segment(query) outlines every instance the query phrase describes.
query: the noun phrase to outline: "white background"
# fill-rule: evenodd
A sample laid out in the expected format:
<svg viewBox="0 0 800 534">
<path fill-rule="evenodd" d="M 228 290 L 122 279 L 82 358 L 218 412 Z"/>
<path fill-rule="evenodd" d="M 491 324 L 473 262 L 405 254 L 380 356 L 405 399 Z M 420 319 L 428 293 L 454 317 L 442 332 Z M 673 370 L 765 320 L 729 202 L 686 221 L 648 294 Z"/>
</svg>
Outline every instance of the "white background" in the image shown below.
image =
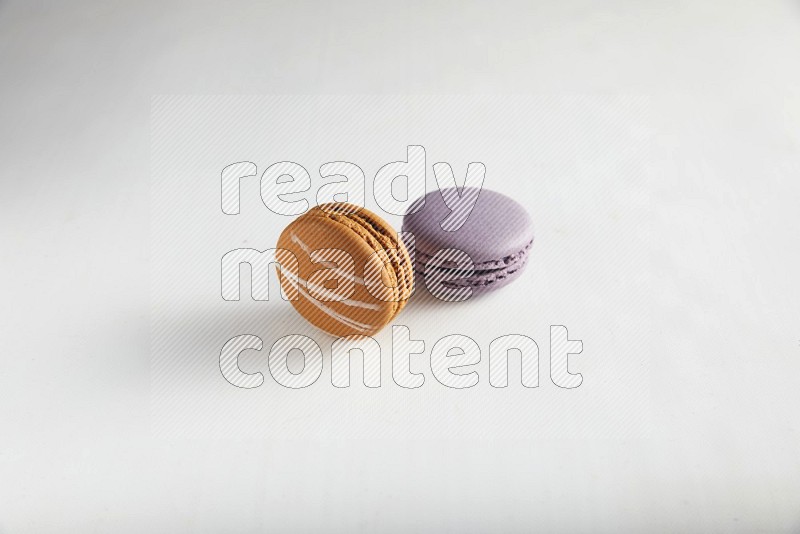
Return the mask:
<svg viewBox="0 0 800 534">
<path fill-rule="evenodd" d="M 797 236 L 799 202 L 800 6 L 792 2 L 735 2 L 657 3 L 622 2 L 340 4 L 254 3 L 233 8 L 194 3 L 0 4 L 0 234 L 3 243 L 1 337 L 5 351 L 0 389 L 0 532 L 283 531 L 592 531 L 791 532 L 800 529 L 800 392 L 800 329 Z M 639 353 L 651 376 L 635 432 L 625 435 L 616 426 L 604 435 L 543 429 L 542 435 L 435 431 L 367 436 L 306 431 L 256 436 L 166 435 L 153 426 L 157 403 L 151 404 L 150 287 L 153 262 L 150 227 L 150 107 L 153 94 L 295 94 L 299 93 L 459 93 L 610 96 L 643 95 L 649 99 L 651 142 L 647 266 L 651 328 Z M 532 335 L 544 347 L 546 325 L 560 318 L 545 314 Z M 390 403 L 403 402 L 397 387 L 386 383 Z M 591 336 L 575 331 L 590 359 Z M 320 399 L 339 391 L 320 381 Z M 553 396 L 546 381 L 533 395 Z M 424 392 L 438 389 L 428 372 Z M 253 156 L 263 168 L 270 155 Z M 600 403 L 595 416 L 610 417 Z"/>
<path fill-rule="evenodd" d="M 420 439 L 433 443 L 448 439 L 620 438 L 648 436 L 652 425 L 650 369 L 651 324 L 649 126 L 648 99 L 632 97 L 496 96 L 155 97 L 153 103 L 153 182 L 151 194 L 152 381 L 154 429 L 159 436 L 258 437 L 270 439 Z M 394 352 L 391 327 L 373 336 L 382 348 L 382 389 L 373 391 L 362 385 L 361 356 L 353 357 L 350 391 L 338 391 L 331 385 L 331 364 L 325 357 L 323 376 L 306 391 L 284 390 L 268 373 L 268 353 L 278 338 L 296 333 L 310 337 L 329 355 L 334 337 L 315 329 L 280 298 L 274 272 L 269 302 L 250 299 L 250 266 L 242 268 L 241 301 L 222 300 L 220 260 L 231 249 L 271 249 L 293 218 L 267 209 L 260 195 L 259 179 L 271 163 L 291 159 L 312 173 L 310 191 L 285 196 L 317 205 L 323 180 L 317 169 L 327 161 L 345 160 L 357 163 L 366 175 L 366 206 L 400 229 L 401 217 L 385 211 L 376 202 L 375 191 L 388 187 L 373 180 L 379 168 L 396 159 L 405 160 L 409 143 L 425 147 L 428 191 L 438 188 L 431 165 L 448 160 L 462 183 L 468 162 L 479 161 L 487 167 L 483 187 L 511 195 L 529 211 L 538 231 L 528 270 L 511 288 L 458 303 L 443 303 L 429 296 L 423 286 L 392 324 L 409 327 L 412 339 L 424 341 L 426 353 L 411 359 L 410 370 L 428 375 L 418 391 L 403 390 L 393 379 Z M 437 340 L 455 334 L 470 336 L 481 348 L 480 364 L 471 369 L 484 377 L 471 391 L 448 390 L 432 376 L 429 354 Z M 489 345 L 495 338 L 517 333 L 536 340 L 540 348 L 540 389 L 522 388 L 518 354 L 511 359 L 508 390 L 496 390 L 489 384 Z M 573 357 L 571 371 L 586 374 L 586 385 L 569 392 L 550 381 L 550 325 L 564 325 L 587 346 L 586 353 Z M 244 334 L 260 336 L 266 349 L 243 354 L 239 364 L 247 373 L 263 372 L 270 378 L 259 391 L 241 391 L 222 378 L 219 351 L 230 338 Z M 220 207 L 221 168 L 243 159 L 253 160 L 261 171 L 240 181 L 240 214 L 225 216 Z M 302 355 L 295 351 L 289 363 L 296 372 L 303 368 Z M 405 186 L 397 186 L 398 197 L 405 197 Z"/>
</svg>

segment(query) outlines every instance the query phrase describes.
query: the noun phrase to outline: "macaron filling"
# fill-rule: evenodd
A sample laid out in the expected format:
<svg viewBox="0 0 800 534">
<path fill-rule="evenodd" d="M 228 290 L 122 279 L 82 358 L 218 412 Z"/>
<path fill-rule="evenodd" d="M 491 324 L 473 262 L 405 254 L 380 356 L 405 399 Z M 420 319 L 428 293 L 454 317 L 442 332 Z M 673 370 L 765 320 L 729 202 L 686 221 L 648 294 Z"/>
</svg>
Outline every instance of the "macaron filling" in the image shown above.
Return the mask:
<svg viewBox="0 0 800 534">
<path fill-rule="evenodd" d="M 461 269 L 452 262 L 444 262 L 440 265 L 428 267 L 428 261 L 434 257 L 421 251 L 417 251 L 415 270 L 418 274 L 425 276 L 431 274 L 430 269 L 435 273 L 434 279 L 442 280 L 441 285 L 448 288 L 460 288 L 467 287 L 484 288 L 507 279 L 524 268 L 530 258 L 528 253 L 533 243 L 532 239 L 526 247 L 522 250 L 498 260 L 475 264 L 472 272 Z"/>
</svg>

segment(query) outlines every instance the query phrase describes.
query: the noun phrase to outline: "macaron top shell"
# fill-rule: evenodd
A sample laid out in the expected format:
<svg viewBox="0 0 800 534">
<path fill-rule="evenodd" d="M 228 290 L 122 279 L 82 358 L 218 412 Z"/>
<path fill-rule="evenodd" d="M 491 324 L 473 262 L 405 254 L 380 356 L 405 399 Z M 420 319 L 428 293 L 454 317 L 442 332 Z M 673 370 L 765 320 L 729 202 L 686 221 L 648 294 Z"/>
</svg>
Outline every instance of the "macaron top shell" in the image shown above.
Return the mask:
<svg viewBox="0 0 800 534">
<path fill-rule="evenodd" d="M 461 227 L 454 231 L 445 231 L 440 224 L 451 214 L 451 210 L 444 202 L 442 192 L 435 190 L 424 196 L 424 205 L 418 212 L 406 214 L 403 221 L 403 231 L 414 233 L 417 258 L 418 263 L 431 257 L 442 249 L 458 249 L 468 254 L 477 268 L 498 268 L 509 263 L 518 261 L 518 256 L 526 253 L 534 238 L 534 228 L 530 217 L 524 208 L 511 198 L 496 192 L 484 189 L 480 193 L 471 213 Z"/>
</svg>

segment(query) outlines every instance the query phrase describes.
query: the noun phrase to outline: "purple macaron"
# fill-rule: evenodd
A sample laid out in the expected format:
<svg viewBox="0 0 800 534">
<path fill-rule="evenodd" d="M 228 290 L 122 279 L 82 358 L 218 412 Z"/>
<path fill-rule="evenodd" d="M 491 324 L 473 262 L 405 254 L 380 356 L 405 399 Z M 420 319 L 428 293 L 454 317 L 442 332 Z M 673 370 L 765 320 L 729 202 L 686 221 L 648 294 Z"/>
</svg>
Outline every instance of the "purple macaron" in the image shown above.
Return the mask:
<svg viewBox="0 0 800 534">
<path fill-rule="evenodd" d="M 505 286 L 520 276 L 526 266 L 534 237 L 533 225 L 530 217 L 524 208 L 511 198 L 493 191 L 466 188 L 461 192 L 462 206 L 470 206 L 474 200 L 474 208 L 459 211 L 454 200 L 459 193 L 454 189 L 435 190 L 414 202 L 403 220 L 402 231 L 413 233 L 415 248 L 415 269 L 418 277 L 439 278 L 443 287 L 455 290 L 471 287 L 471 294 L 486 292 Z M 462 277 L 464 252 L 473 263 L 473 272 Z M 447 249 L 461 251 L 463 253 L 440 252 Z M 424 201 L 424 207 L 418 207 Z"/>
</svg>

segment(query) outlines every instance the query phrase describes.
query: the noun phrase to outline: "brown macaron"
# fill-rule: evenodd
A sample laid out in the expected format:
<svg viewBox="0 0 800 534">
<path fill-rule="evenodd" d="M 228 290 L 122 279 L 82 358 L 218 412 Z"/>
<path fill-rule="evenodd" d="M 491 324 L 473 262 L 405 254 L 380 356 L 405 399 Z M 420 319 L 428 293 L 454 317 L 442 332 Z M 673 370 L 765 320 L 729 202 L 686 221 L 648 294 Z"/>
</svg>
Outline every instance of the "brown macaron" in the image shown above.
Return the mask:
<svg viewBox="0 0 800 534">
<path fill-rule="evenodd" d="M 313 208 L 295 220 L 282 232 L 277 245 L 277 259 L 280 264 L 279 277 L 283 289 L 297 311 L 312 324 L 331 334 L 338 336 L 375 334 L 390 322 L 400 312 L 413 292 L 414 270 L 409 253 L 390 225 L 372 212 L 353 204 L 331 203 Z"/>
</svg>

